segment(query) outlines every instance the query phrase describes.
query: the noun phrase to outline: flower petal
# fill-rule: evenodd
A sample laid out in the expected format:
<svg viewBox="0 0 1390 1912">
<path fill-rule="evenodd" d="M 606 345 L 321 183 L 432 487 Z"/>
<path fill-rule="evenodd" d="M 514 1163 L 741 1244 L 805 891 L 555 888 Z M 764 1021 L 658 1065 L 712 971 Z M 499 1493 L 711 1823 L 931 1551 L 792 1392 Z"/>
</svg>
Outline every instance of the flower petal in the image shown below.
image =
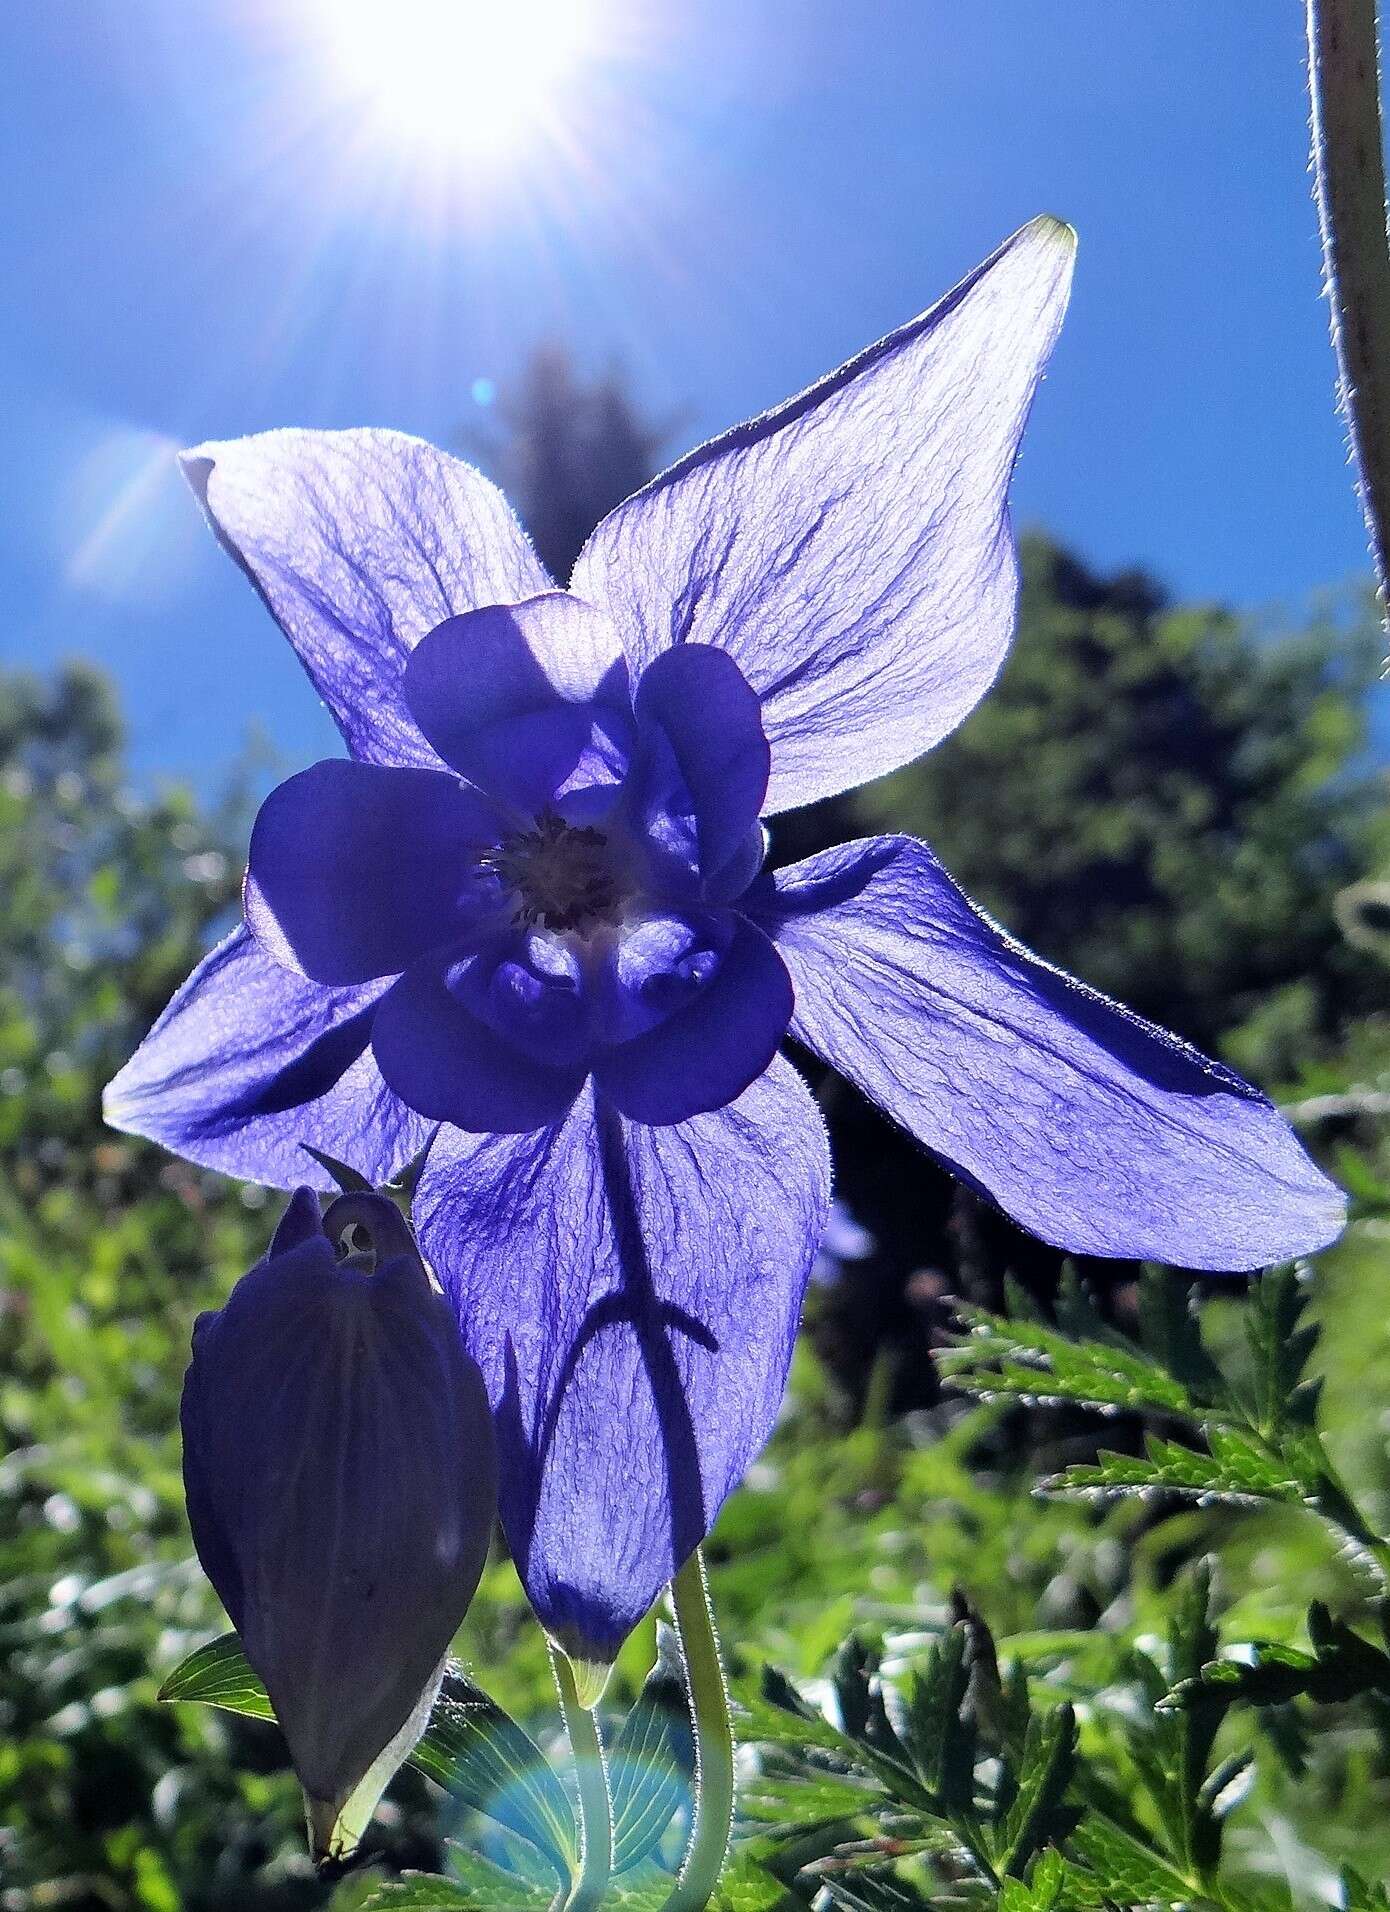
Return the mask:
<svg viewBox="0 0 1390 1912">
<path fill-rule="evenodd" d="M 405 707 L 400 681 L 410 649 L 442 620 L 484 604 L 523 598 L 547 589 L 550 582 L 500 491 L 472 467 L 402 433 L 374 430 L 331 432 L 286 430 L 197 447 L 181 461 L 220 541 L 250 578 L 286 633 L 355 757 L 371 762 L 438 766 Z"/>
<path fill-rule="evenodd" d="M 696 829 L 700 869 L 706 876 L 715 876 L 743 846 L 760 815 L 767 790 L 770 756 L 757 696 L 730 655 L 709 645 L 688 643 L 662 653 L 643 674 L 633 702 L 639 725 L 645 731 L 655 724 L 668 743 L 680 786 L 687 797 Z M 678 791 L 647 792 L 647 801 L 681 801 Z M 650 767 L 660 778 L 660 761 Z"/>
<path fill-rule="evenodd" d="M 328 1190 L 337 1186 L 304 1150 L 306 1144 L 353 1166 L 371 1183 L 388 1182 L 425 1147 L 434 1125 L 405 1107 L 384 1083 L 369 1048 L 372 1018 L 384 984 L 329 990 L 283 969 L 241 927 L 207 957 L 172 1001 L 144 1042 L 106 1090 L 104 1113 L 111 1127 L 159 1142 L 177 1154 L 223 1173 L 285 1189 L 304 1183 Z"/>
<path fill-rule="evenodd" d="M 645 1033 L 597 1052 L 593 1072 L 601 1089 L 630 1121 L 668 1125 L 733 1102 L 768 1067 L 786 1034 L 795 1001 L 786 966 L 764 933 L 743 918 L 737 918 L 727 947 L 706 981 L 700 972 L 687 983 L 691 997 Z M 680 989 L 684 975 L 664 972 L 646 979 Z"/>
<path fill-rule="evenodd" d="M 407 704 L 422 733 L 445 760 L 481 789 L 532 814 L 573 786 L 603 785 L 614 793 L 625 772 L 633 735 L 627 669 L 617 637 L 609 621 L 587 604 L 564 593 L 551 593 L 520 604 L 494 605 L 449 620 L 428 634 L 412 654 L 403 685 Z"/>
<path fill-rule="evenodd" d="M 447 772 L 328 759 L 278 785 L 261 807 L 252 833 L 245 893 L 247 925 L 276 959 L 319 982 L 340 985 L 397 975 L 425 951 L 456 940 L 467 921 L 497 902 L 496 883 L 479 876 L 478 855 L 499 840 L 500 825 L 491 807 Z"/>
<path fill-rule="evenodd" d="M 1011 638 L 1018 577 L 1005 499 L 1023 424 L 1065 308 L 1075 241 L 1068 227 L 1044 217 L 1026 227 L 936 306 L 787 404 L 703 446 L 618 508 L 599 526 L 575 565 L 574 590 L 608 609 L 638 670 L 675 643 L 694 639 L 727 649 L 760 697 L 773 757 L 768 812 L 812 802 L 909 762 L 956 726 L 993 681 Z"/>
<path fill-rule="evenodd" d="M 559 1120 L 578 1093 L 587 1072 L 586 1062 L 571 1059 L 577 1043 L 560 1042 L 558 1059 L 549 1060 L 497 1026 L 511 1009 L 513 1022 L 528 1006 L 521 990 L 529 977 L 536 985 L 529 995 L 542 1024 L 564 1016 L 573 1006 L 561 979 L 540 977 L 525 962 L 478 957 L 460 964 L 457 951 L 420 959 L 393 984 L 376 1014 L 372 1034 L 373 1052 L 385 1080 L 413 1109 L 466 1130 L 523 1134 Z M 487 975 L 475 980 L 459 971 L 486 967 Z M 548 1027 L 552 1039 L 571 1032 Z M 490 1020 L 478 1012 L 490 1006 L 494 1013 Z"/>
<path fill-rule="evenodd" d="M 498 1419 L 503 1522 L 529 1596 L 544 1624 L 565 1644 L 592 1657 L 609 1657 L 712 1525 L 719 1508 L 769 1434 L 780 1404 L 807 1276 L 828 1208 L 829 1161 L 820 1113 L 794 1070 L 780 1058 L 734 1105 L 671 1128 L 628 1124 L 587 1089 L 563 1123 L 523 1140 L 441 1133 L 425 1164 L 414 1207 L 423 1247 L 457 1307 L 465 1341 L 484 1373 Z"/>
<path fill-rule="evenodd" d="M 923 1143 L 992 1195 L 1015 1220 L 1050 1243 L 1081 1253 L 1158 1259 L 1193 1268 L 1242 1271 L 1321 1247 L 1337 1236 L 1346 1205 L 1269 1102 L 1235 1074 L 1028 953 L 976 912 L 923 844 L 899 836 L 850 844 L 777 873 L 756 911 L 789 964 L 798 994 L 792 1034 L 846 1075 Z"/>
</svg>

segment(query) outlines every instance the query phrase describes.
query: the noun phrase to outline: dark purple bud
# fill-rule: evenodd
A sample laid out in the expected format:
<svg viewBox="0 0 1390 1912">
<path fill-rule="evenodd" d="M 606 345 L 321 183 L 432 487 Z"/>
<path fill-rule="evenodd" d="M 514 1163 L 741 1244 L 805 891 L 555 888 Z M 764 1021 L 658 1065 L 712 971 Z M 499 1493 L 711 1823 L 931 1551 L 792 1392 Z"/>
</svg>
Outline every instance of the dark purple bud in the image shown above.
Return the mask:
<svg viewBox="0 0 1390 1912">
<path fill-rule="evenodd" d="M 491 1414 L 479 1371 L 463 1348 L 455 1316 L 427 1274 L 407 1224 L 391 1201 L 376 1195 L 343 1195 L 320 1218 L 318 1198 L 306 1187 L 292 1197 L 266 1257 L 238 1283 L 224 1308 L 198 1318 L 182 1402 L 185 1487 L 196 1550 L 269 1694 L 306 1795 L 311 1835 L 318 1857 L 350 1849 L 390 1777 L 424 1728 L 451 1641 L 467 1611 L 484 1563 L 495 1513 L 496 1467 Z"/>
</svg>

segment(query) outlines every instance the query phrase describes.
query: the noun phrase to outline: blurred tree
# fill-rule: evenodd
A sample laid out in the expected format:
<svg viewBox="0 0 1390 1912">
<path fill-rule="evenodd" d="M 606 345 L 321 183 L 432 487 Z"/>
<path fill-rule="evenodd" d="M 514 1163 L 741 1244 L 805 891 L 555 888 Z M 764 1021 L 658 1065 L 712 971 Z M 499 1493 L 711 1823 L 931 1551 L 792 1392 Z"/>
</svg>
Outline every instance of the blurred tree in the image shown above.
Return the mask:
<svg viewBox="0 0 1390 1912">
<path fill-rule="evenodd" d="M 187 791 L 168 787 L 152 797 L 136 795 L 125 778 L 123 729 L 107 679 L 87 665 L 69 664 L 50 682 L 23 673 L 0 677 L 0 890 L 7 902 L 0 920 L 0 1158 L 18 1189 L 31 1193 L 55 1173 L 69 1179 L 101 1132 L 100 1090 L 204 950 L 215 927 L 231 922 L 241 882 L 240 847 L 247 819 L 246 789 L 234 777 L 222 802 L 203 812 Z"/>
<path fill-rule="evenodd" d="M 483 446 L 500 484 L 519 511 L 543 562 L 557 582 L 566 583 L 583 543 L 600 520 L 653 475 L 669 430 L 642 419 L 619 375 L 611 371 L 591 381 L 583 379 L 565 348 L 550 344 L 534 351 L 515 389 L 498 406 L 503 435 Z"/>
</svg>

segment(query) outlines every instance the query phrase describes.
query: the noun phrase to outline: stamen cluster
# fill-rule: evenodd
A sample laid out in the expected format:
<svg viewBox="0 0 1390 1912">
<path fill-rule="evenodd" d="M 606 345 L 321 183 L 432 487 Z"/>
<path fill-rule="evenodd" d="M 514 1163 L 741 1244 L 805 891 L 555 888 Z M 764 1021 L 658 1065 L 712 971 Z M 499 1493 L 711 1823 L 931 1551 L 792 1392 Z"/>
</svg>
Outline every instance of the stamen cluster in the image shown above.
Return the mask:
<svg viewBox="0 0 1390 1912">
<path fill-rule="evenodd" d="M 616 922 L 622 898 L 604 834 L 592 826 L 572 826 L 549 808 L 536 817 L 534 828 L 512 834 L 482 859 L 515 898 L 514 923 L 583 935 L 600 923 Z"/>
</svg>

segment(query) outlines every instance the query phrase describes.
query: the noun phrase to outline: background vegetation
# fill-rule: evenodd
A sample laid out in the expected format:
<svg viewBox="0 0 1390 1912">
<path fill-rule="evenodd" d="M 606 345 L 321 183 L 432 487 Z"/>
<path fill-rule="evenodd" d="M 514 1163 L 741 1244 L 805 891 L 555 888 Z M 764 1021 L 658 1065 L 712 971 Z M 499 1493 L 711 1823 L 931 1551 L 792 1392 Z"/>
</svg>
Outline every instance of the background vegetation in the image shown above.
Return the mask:
<svg viewBox="0 0 1390 1912">
<path fill-rule="evenodd" d="M 326 1903 L 304 1857 L 297 1798 L 273 1727 L 154 1699 L 162 1676 L 225 1622 L 191 1558 L 181 1499 L 175 1408 L 194 1314 L 218 1301 L 265 1244 L 276 1198 L 228 1184 L 101 1129 L 99 1090 L 233 910 L 257 772 L 230 776 L 224 801 L 131 788 L 110 687 L 78 663 L 54 680 L 0 677 L 0 1675 L 0 1907 L 265 1909 Z M 1378 1535 L 1390 1525 L 1390 1034 L 1384 953 L 1390 824 L 1366 729 L 1377 635 L 1367 602 L 1339 601 L 1289 631 L 1259 629 L 1216 608 L 1173 605 L 1141 574 L 1105 578 L 1039 537 L 1027 540 L 1020 639 L 999 688 L 958 734 L 918 766 L 779 827 L 778 859 L 885 826 L 921 832 L 971 893 L 1039 950 L 1236 1063 L 1278 1096 L 1358 1199 L 1359 1221 L 1312 1282 L 1326 1448 Z M 1172 1752 L 1153 1704 L 1205 1641 L 1193 1563 L 1214 1556 L 1214 1609 L 1226 1639 L 1307 1649 L 1310 1601 L 1374 1636 L 1381 1589 L 1344 1534 L 1277 1496 L 1038 1500 L 1038 1479 L 1108 1449 L 1141 1454 L 1140 1418 L 976 1399 L 941 1378 L 951 1295 L 985 1307 L 1053 1311 L 1060 1264 L 938 1171 L 845 1088 L 826 1089 L 845 1211 L 811 1297 L 792 1398 L 773 1445 L 723 1515 L 710 1552 L 726 1641 L 751 1696 L 759 1664 L 784 1668 L 853 1736 L 881 1654 L 889 1686 L 923 1664 L 933 1641 L 992 1633 L 1000 1662 L 1025 1664 L 1080 1709 L 1082 1751 L 1096 1784 L 1130 1797 Z M 1390 1698 L 1307 1681 L 1296 1694 L 1218 1720 L 1217 1760 L 1252 1745 L 1254 1765 L 1230 1770 L 1219 1904 L 1358 1902 L 1339 1869 L 1390 1877 Z M 537 359 L 491 448 L 559 575 L 590 525 L 649 470 L 660 445 L 611 380 L 589 385 L 554 351 Z M 549 1745 L 555 1732 L 541 1640 L 500 1551 L 460 1644 L 474 1675 Z M 833 1747 L 808 1771 L 793 1736 L 749 1788 L 754 1845 L 788 1879 L 892 1819 L 893 1801 L 823 1801 L 819 1838 L 792 1856 L 778 1830 L 778 1784 L 865 1783 Z M 402 1775 L 378 1829 L 387 1864 L 433 1866 L 461 1811 L 419 1776 Z M 850 1908 L 945 1901 L 924 1833 L 856 1886 L 828 1871 L 798 1878 L 803 1899 L 829 1879 Z M 1207 1343 L 1240 1384 L 1257 1370 L 1242 1337 L 1251 1306 L 1232 1282 L 1204 1284 Z M 1081 1268 L 1106 1333 L 1136 1328 L 1137 1268 L 1097 1262 Z M 650 1625 L 625 1652 L 615 1696 L 635 1693 L 655 1649 Z M 1036 1870 L 1018 1905 L 1075 1903 Z M 827 1685 L 826 1668 L 854 1629 L 864 1640 Z M 1172 1903 L 1149 1878 L 1130 1902 Z M 1186 1809 L 1155 1794 L 1154 1825 Z"/>
</svg>

